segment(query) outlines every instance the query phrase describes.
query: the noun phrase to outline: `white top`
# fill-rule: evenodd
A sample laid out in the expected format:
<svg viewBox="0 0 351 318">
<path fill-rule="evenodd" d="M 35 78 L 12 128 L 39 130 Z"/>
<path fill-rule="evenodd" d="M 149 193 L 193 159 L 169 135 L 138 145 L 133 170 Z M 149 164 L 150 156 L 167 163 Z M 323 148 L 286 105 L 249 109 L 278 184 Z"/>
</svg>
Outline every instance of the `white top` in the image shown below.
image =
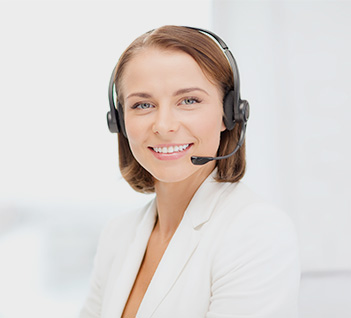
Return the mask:
<svg viewBox="0 0 351 318">
<path fill-rule="evenodd" d="M 296 318 L 298 314 L 298 295 L 300 276 L 299 254 L 296 233 L 291 220 L 285 213 L 261 200 L 242 183 L 219 183 L 213 180 L 213 174 L 208 177 L 195 194 L 188 207 L 159 264 L 137 313 L 138 318 L 278 318 Z M 121 316 L 144 255 L 148 241 L 156 219 L 156 205 L 154 200 L 140 210 L 122 214 L 110 222 L 101 235 L 94 267 L 89 295 L 81 312 L 80 318 L 117 318 Z"/>
</svg>

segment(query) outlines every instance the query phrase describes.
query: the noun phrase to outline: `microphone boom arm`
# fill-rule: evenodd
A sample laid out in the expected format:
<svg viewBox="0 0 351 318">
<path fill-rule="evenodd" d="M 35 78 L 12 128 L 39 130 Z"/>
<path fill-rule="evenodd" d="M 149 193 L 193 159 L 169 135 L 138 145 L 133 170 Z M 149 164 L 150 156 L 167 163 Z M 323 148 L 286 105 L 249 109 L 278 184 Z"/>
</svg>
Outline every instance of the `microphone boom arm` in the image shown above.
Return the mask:
<svg viewBox="0 0 351 318">
<path fill-rule="evenodd" d="M 228 158 L 236 153 L 242 145 L 243 144 L 246 130 L 246 126 L 247 124 L 248 123 L 244 122 L 242 127 L 240 137 L 238 142 L 234 150 L 229 154 L 224 156 L 216 157 L 208 157 L 192 156 L 191 158 L 191 162 L 195 165 L 203 165 L 210 161 L 217 160 L 227 159 Z"/>
</svg>

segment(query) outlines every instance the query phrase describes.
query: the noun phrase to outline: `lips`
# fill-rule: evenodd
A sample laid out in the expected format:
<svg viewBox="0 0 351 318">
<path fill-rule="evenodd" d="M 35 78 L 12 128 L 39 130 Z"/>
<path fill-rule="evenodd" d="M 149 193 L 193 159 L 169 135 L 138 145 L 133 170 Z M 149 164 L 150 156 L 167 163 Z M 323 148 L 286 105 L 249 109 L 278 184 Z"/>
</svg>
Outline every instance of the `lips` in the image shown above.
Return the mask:
<svg viewBox="0 0 351 318">
<path fill-rule="evenodd" d="M 166 144 L 158 145 L 150 147 L 149 148 L 155 157 L 160 160 L 167 160 L 165 161 L 179 159 L 185 156 L 191 147 L 192 147 L 193 143 L 190 143 L 186 144 Z"/>
<path fill-rule="evenodd" d="M 153 150 L 157 153 L 167 154 L 178 153 L 183 151 L 187 149 L 190 145 L 191 144 L 185 144 L 181 145 L 166 146 L 160 147 L 152 147 Z"/>
</svg>

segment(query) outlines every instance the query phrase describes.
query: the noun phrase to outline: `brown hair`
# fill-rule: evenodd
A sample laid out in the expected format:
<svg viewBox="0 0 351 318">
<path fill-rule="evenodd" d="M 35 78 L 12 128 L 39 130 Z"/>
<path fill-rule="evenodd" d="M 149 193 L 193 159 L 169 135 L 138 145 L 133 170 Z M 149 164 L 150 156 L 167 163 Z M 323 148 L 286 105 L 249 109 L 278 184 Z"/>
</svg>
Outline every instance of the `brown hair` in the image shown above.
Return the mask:
<svg viewBox="0 0 351 318">
<path fill-rule="evenodd" d="M 193 57 L 210 81 L 219 87 L 224 97 L 229 90 L 233 90 L 233 74 L 229 63 L 221 49 L 210 37 L 196 30 L 184 27 L 174 26 L 163 26 L 151 32 L 149 32 L 139 37 L 131 43 L 121 56 L 116 67 L 115 84 L 117 92 L 118 100 L 123 106 L 123 91 L 121 90 L 124 70 L 129 61 L 142 49 L 149 47 L 154 47 L 167 50 L 176 50 L 184 52 Z M 124 178 L 136 191 L 144 193 L 150 193 L 154 192 L 154 180 L 151 174 L 143 168 L 133 156 L 127 139 L 122 133 L 118 134 L 119 156 L 119 165 L 121 173 Z M 232 156 L 227 159 L 216 161 L 217 171 L 216 181 L 221 182 L 237 182 L 244 176 L 246 164 L 245 155 L 245 142 L 240 149 Z M 217 156 L 223 156 L 233 151 L 239 139 L 241 129 L 240 125 L 236 125 L 232 131 L 226 130 L 221 133 L 220 143 Z"/>
</svg>

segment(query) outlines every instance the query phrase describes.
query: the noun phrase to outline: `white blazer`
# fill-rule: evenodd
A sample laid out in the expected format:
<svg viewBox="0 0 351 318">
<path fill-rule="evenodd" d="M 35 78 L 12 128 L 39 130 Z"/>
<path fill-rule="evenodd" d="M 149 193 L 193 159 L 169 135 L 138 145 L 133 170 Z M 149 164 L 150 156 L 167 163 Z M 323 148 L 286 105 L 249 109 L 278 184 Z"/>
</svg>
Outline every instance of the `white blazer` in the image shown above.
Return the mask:
<svg viewBox="0 0 351 318">
<path fill-rule="evenodd" d="M 138 318 L 267 318 L 296 318 L 300 275 L 299 255 L 296 232 L 290 218 L 284 213 L 259 199 L 243 183 L 219 183 L 214 181 L 212 173 L 204 182 L 194 196 L 187 209 L 158 266 L 137 313 Z M 110 222 L 101 235 L 92 276 L 90 292 L 79 318 L 119 318 L 122 313 L 142 261 L 150 235 L 155 223 L 156 215 L 156 206 L 154 200 L 141 210 L 122 214 Z"/>
</svg>

